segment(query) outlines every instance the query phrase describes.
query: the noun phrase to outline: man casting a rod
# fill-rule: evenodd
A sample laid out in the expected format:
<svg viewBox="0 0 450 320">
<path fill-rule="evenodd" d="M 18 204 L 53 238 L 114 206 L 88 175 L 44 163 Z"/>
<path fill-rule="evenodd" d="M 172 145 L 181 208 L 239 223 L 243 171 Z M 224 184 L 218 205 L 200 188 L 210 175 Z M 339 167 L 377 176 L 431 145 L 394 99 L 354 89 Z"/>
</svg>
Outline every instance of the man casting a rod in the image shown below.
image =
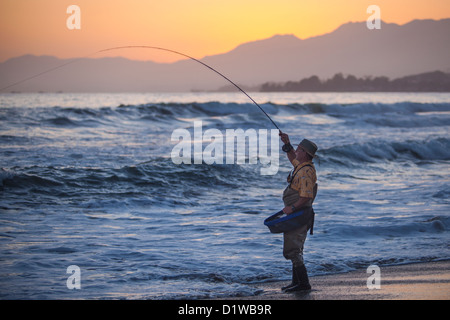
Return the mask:
<svg viewBox="0 0 450 320">
<path fill-rule="evenodd" d="M 303 259 L 303 249 L 308 229 L 313 233 L 314 213 L 312 207 L 317 191 L 317 183 L 316 170 L 312 161 L 318 148 L 315 143 L 304 138 L 295 150 L 291 144 L 288 135 L 280 131 L 280 136 L 284 145 L 282 149 L 286 153 L 289 160 L 294 167 L 287 179 L 288 185 L 283 193 L 284 213 L 289 215 L 300 210 L 305 210 L 305 214 L 310 215 L 306 224 L 298 228 L 283 233 L 283 256 L 292 262 L 292 281 L 289 285 L 282 288 L 283 292 L 294 292 L 306 290 L 310 290 L 311 288 Z"/>
</svg>

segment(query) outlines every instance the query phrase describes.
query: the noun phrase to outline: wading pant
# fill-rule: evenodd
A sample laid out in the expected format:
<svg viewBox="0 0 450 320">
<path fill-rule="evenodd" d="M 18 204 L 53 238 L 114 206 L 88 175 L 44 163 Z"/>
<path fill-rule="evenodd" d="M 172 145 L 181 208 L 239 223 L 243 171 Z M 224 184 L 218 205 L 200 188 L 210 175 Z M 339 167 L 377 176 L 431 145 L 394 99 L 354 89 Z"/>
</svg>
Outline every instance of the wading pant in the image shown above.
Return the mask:
<svg viewBox="0 0 450 320">
<path fill-rule="evenodd" d="M 283 249 L 283 255 L 287 260 L 291 260 L 294 267 L 300 266 L 304 264 L 303 257 L 303 249 L 305 240 L 307 236 L 308 226 L 306 225 L 296 229 L 292 230 L 283 234 L 284 238 Z M 292 206 L 300 197 L 298 191 L 294 190 L 287 186 L 283 194 L 283 201 L 285 206 Z"/>
</svg>

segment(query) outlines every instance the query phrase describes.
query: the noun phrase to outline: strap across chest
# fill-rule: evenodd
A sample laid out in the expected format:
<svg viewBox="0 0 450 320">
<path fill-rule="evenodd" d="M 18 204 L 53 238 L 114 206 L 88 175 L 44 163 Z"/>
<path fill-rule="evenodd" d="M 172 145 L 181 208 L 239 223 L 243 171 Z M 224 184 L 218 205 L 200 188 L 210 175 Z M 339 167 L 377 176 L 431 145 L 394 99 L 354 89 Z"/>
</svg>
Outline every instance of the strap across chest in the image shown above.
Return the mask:
<svg viewBox="0 0 450 320">
<path fill-rule="evenodd" d="M 313 168 L 311 164 L 307 164 L 302 166 L 297 170 L 296 171 L 297 167 L 296 166 L 293 170 L 293 175 L 289 180 L 289 176 L 288 178 L 289 186 L 290 187 L 295 177 L 302 168 L 306 167 L 310 166 L 309 167 Z M 291 175 L 292 174 L 288 175 L 291 176 Z"/>
</svg>

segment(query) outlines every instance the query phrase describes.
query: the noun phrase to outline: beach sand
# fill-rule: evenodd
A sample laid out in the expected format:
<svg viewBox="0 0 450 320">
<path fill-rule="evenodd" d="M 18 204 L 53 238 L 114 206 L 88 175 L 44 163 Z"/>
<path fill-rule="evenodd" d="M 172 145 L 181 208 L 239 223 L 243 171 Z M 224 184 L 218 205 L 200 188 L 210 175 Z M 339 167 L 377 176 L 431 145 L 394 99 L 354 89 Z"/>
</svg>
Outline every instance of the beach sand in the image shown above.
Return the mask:
<svg viewBox="0 0 450 320">
<path fill-rule="evenodd" d="M 409 264 L 393 266 L 384 266 L 380 267 L 381 280 L 380 283 L 380 289 L 373 289 L 369 290 L 367 286 L 367 279 L 372 275 L 365 269 L 339 274 L 310 277 L 310 281 L 312 288 L 310 292 L 288 294 L 281 292 L 280 288 L 289 282 L 275 282 L 260 284 L 256 286 L 264 291 L 257 296 L 232 298 L 240 300 L 450 300 L 450 260 L 443 261 Z"/>
</svg>

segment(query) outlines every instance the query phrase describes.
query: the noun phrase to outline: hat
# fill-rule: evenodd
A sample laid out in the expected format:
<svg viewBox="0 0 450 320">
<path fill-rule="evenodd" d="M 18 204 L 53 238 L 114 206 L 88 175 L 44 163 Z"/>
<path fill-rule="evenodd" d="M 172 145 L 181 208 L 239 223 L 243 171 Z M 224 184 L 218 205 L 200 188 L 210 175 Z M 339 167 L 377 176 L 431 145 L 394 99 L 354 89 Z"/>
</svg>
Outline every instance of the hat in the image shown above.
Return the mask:
<svg viewBox="0 0 450 320">
<path fill-rule="evenodd" d="M 299 145 L 300 146 L 304 149 L 307 154 L 309 154 L 313 159 L 315 156 L 315 154 L 318 149 L 316 144 L 309 140 L 305 139 L 303 139 Z"/>
</svg>

